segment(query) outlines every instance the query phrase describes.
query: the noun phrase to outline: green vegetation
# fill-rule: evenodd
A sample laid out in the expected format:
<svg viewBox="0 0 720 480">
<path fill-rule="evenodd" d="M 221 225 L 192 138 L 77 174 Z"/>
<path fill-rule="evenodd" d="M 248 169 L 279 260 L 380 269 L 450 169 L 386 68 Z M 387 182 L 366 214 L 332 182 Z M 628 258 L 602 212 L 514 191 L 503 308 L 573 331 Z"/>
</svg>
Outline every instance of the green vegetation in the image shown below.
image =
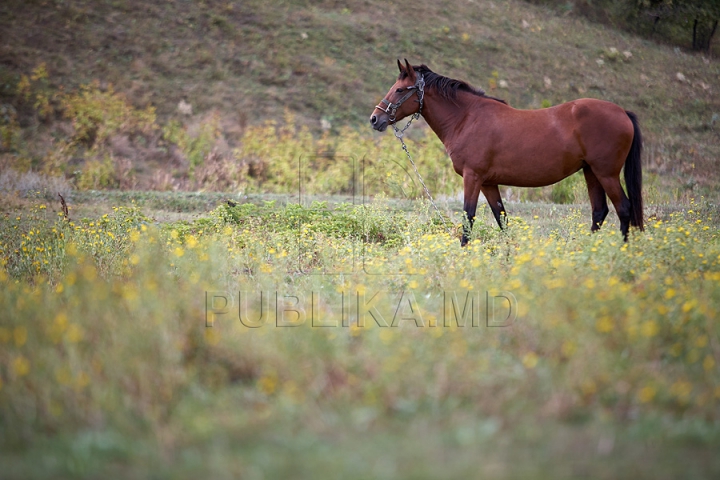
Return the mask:
<svg viewBox="0 0 720 480">
<path fill-rule="evenodd" d="M 68 221 L 35 200 L 24 212 L 6 212 L 0 249 L 0 307 L 6 314 L 0 324 L 0 438 L 5 476 L 15 478 L 123 476 L 190 477 L 210 470 L 214 476 L 393 478 L 430 477 L 458 478 L 479 472 L 498 477 L 537 477 L 670 478 L 683 474 L 705 479 L 718 473 L 720 379 L 716 347 L 720 306 L 720 237 L 715 206 L 704 202 L 650 218 L 646 232 L 635 232 L 626 245 L 613 224 L 590 236 L 587 214 L 571 209 L 554 218 L 548 205 L 535 205 L 538 215 L 512 219 L 506 233 L 495 229 L 485 208 L 476 227 L 477 240 L 464 250 L 433 218 L 426 204 L 414 202 L 407 214 L 378 201 L 365 206 L 312 204 L 218 206 L 206 217 L 155 225 L 135 207 L 120 207 L 93 219 Z M 508 291 L 515 297 L 516 319 L 507 326 L 507 312 Z"/>
</svg>

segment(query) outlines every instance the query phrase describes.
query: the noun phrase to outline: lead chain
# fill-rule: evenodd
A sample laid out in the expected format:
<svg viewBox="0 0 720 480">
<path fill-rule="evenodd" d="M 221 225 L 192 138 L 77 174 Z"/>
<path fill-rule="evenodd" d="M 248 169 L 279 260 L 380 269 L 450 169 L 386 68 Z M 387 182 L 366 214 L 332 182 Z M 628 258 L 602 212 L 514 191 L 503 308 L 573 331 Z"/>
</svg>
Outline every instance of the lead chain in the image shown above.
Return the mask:
<svg viewBox="0 0 720 480">
<path fill-rule="evenodd" d="M 402 148 L 406 154 L 422 186 L 430 202 L 441 219 L 445 228 L 452 237 L 453 233 L 447 224 L 444 217 L 435 203 L 431 194 L 418 170 L 416 165 L 411 156 L 403 138 L 405 132 L 415 118 L 419 118 L 414 115 L 419 115 L 419 113 L 413 115 L 410 120 L 404 128 L 400 131 L 393 123 L 393 127 L 395 131 L 395 135 L 400 141 L 402 145 Z"/>
</svg>

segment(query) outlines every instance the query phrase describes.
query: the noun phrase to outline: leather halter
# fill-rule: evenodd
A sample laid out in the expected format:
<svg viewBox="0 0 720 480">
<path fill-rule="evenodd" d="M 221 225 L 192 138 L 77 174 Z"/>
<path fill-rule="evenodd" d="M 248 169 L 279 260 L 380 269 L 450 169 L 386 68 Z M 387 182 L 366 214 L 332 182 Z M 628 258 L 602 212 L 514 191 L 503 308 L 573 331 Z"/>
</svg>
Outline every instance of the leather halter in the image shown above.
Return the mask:
<svg viewBox="0 0 720 480">
<path fill-rule="evenodd" d="M 423 105 L 424 91 L 425 82 L 423 76 L 419 75 L 415 85 L 407 87 L 407 92 L 397 103 L 393 103 L 383 97 L 380 104 L 376 105 L 376 108 L 388 114 L 390 123 L 395 122 L 396 118 L 395 116 L 397 111 L 400 106 L 414 94 L 417 93 L 418 97 L 418 101 L 420 104 L 419 111 L 412 115 L 415 119 L 420 117 Z M 381 104 L 386 104 L 385 109 Z"/>
</svg>

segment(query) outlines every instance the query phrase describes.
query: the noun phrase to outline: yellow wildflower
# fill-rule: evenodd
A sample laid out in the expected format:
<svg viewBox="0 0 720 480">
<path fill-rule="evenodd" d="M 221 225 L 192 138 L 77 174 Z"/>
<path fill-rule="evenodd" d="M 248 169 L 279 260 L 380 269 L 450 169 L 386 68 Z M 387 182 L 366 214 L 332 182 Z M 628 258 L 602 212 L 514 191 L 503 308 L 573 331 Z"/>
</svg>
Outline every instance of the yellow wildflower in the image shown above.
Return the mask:
<svg viewBox="0 0 720 480">
<path fill-rule="evenodd" d="M 14 359 L 13 364 L 13 370 L 16 376 L 20 377 L 24 376 L 28 374 L 30 369 L 30 364 L 28 360 L 24 356 L 20 355 Z"/>
<path fill-rule="evenodd" d="M 638 393 L 638 398 L 641 403 L 647 403 L 651 402 L 654 398 L 656 394 L 656 389 L 651 386 L 642 387 Z"/>
<path fill-rule="evenodd" d="M 708 372 L 712 370 L 713 369 L 715 365 L 715 361 L 712 355 L 708 354 L 705 358 L 703 362 L 703 366 L 704 370 Z"/>
<path fill-rule="evenodd" d="M 651 337 L 655 336 L 659 332 L 659 328 L 657 324 L 654 320 L 648 320 L 643 322 L 641 326 L 641 332 L 643 336 L 647 337 Z"/>
<path fill-rule="evenodd" d="M 277 375 L 273 374 L 269 374 L 262 377 L 258 380 L 258 386 L 261 391 L 267 395 L 271 395 L 276 389 L 278 381 Z"/>
<path fill-rule="evenodd" d="M 17 326 L 13 331 L 13 336 L 16 347 L 22 347 L 26 343 L 27 339 L 27 328 L 24 326 Z"/>
<path fill-rule="evenodd" d="M 538 356 L 533 352 L 528 352 L 523 356 L 522 361 L 523 365 L 527 368 L 530 369 L 534 369 L 536 366 L 539 360 Z"/>
<path fill-rule="evenodd" d="M 67 341 L 71 343 L 75 343 L 79 342 L 83 339 L 84 335 L 83 328 L 76 324 L 70 324 L 67 330 L 66 337 Z"/>
<path fill-rule="evenodd" d="M 603 316 L 597 320 L 595 326 L 597 331 L 601 333 L 608 333 L 614 329 L 614 324 L 612 320 L 609 316 Z"/>
</svg>

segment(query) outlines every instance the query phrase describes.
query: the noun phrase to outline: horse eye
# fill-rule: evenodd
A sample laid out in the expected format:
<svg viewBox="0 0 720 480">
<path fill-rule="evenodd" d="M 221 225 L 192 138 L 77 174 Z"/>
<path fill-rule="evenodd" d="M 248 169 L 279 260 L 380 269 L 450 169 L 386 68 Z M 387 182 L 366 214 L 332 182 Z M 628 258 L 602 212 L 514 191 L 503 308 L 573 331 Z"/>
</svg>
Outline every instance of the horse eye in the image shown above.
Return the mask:
<svg viewBox="0 0 720 480">
<path fill-rule="evenodd" d="M 403 88 L 398 88 L 397 90 L 396 88 L 396 93 L 401 93 L 403 92 Z"/>
</svg>

